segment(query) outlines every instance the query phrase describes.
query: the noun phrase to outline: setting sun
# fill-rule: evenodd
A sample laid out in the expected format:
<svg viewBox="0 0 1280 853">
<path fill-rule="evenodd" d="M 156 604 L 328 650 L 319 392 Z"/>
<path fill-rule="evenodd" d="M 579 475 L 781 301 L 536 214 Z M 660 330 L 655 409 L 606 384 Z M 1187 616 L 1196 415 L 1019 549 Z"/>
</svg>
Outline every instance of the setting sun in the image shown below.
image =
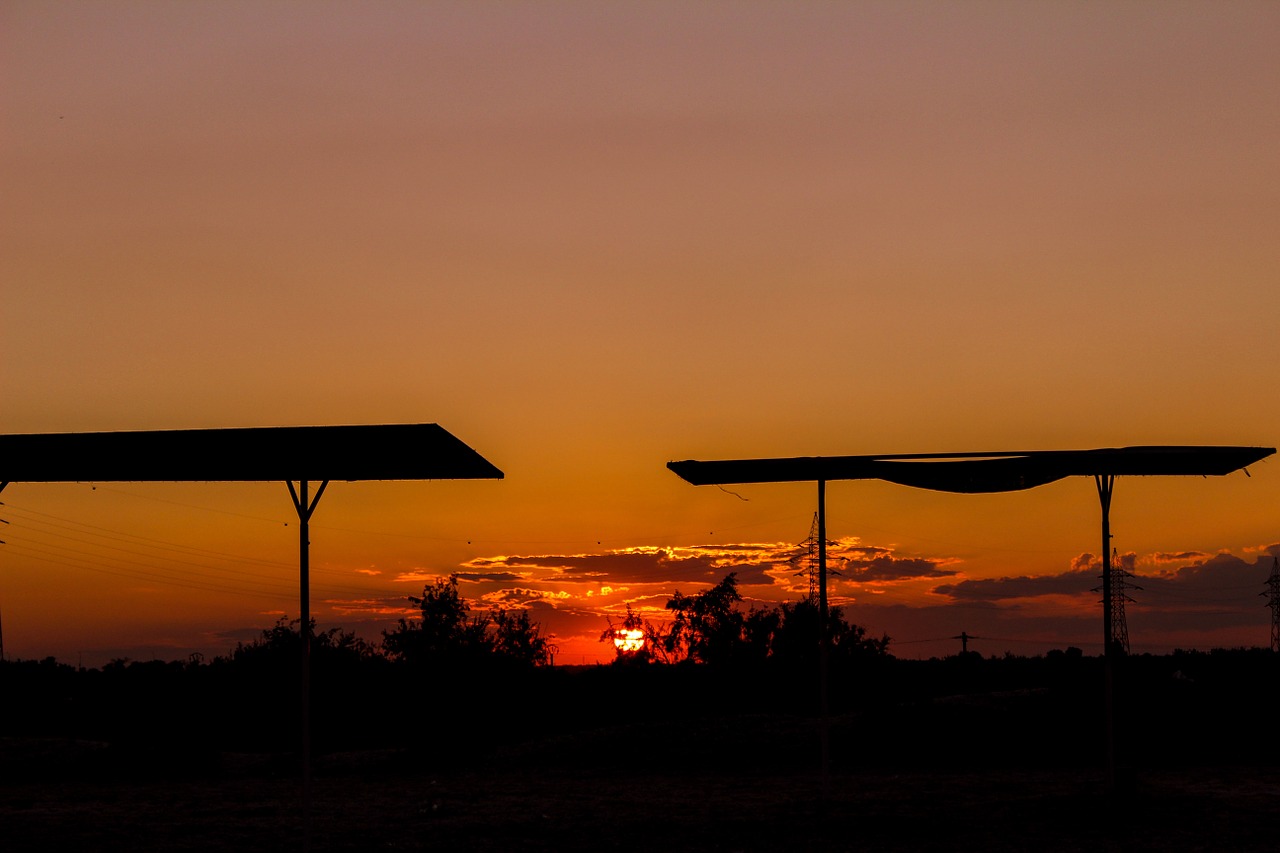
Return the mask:
<svg viewBox="0 0 1280 853">
<path fill-rule="evenodd" d="M 644 631 L 637 629 L 621 629 L 615 632 L 614 644 L 619 651 L 626 653 L 632 653 L 640 651 L 644 647 L 645 641 Z"/>
</svg>

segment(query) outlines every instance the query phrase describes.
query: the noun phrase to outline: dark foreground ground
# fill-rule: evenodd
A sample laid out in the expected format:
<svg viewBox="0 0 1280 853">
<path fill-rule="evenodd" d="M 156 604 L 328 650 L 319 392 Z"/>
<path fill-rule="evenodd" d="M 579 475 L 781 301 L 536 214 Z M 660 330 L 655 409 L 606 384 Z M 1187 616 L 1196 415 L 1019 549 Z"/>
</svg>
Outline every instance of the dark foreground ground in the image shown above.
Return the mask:
<svg viewBox="0 0 1280 853">
<path fill-rule="evenodd" d="M 817 772 L 754 772 L 740 766 L 713 772 L 676 766 L 667 771 L 555 766 L 540 770 L 521 760 L 506 768 L 490 760 L 474 768 L 425 773 L 410 766 L 401 752 L 357 752 L 317 758 L 311 797 L 310 850 L 571 851 L 621 850 L 738 851 L 1086 851 L 1273 851 L 1280 818 L 1280 772 L 1260 767 L 1133 770 L 1128 790 L 1115 794 L 1100 769 L 939 769 L 896 772 L 882 768 L 834 770 L 825 783 Z M 8 852 L 53 850 L 256 851 L 304 850 L 302 787 L 284 760 L 260 755 L 222 755 L 220 772 L 182 780 L 95 773 L 22 781 L 8 778 L 0 788 L 0 848 Z M 44 767 L 76 764 L 75 754 L 102 748 L 91 743 L 6 741 L 0 747 L 9 752 L 43 752 Z"/>
<path fill-rule="evenodd" d="M 330 673 L 317 680 L 309 849 L 316 851 L 743 851 L 1272 851 L 1280 849 L 1280 742 L 1268 734 L 1267 721 L 1280 699 L 1280 657 L 1244 652 L 1130 660 L 1117 703 L 1118 786 L 1106 781 L 1100 662 L 1089 658 L 887 661 L 833 682 L 829 777 L 819 773 L 819 727 L 806 674 L 719 671 L 700 667 L 559 670 L 458 681 L 378 670 L 370 678 Z M 246 677 L 214 667 L 158 664 L 85 672 L 44 664 L 0 666 L 0 851 L 300 851 L 306 849 L 295 706 L 286 677 Z"/>
</svg>

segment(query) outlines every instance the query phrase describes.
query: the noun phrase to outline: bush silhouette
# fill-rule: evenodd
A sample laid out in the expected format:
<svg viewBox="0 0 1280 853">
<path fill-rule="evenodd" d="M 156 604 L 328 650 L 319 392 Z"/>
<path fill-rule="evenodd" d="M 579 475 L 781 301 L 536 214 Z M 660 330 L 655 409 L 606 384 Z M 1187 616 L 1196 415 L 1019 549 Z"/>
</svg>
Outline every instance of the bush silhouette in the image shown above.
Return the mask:
<svg viewBox="0 0 1280 853">
<path fill-rule="evenodd" d="M 520 667 L 535 667 L 549 664 L 556 648 L 541 634 L 540 626 L 530 620 L 527 611 L 512 613 L 496 608 L 480 615 L 471 615 L 469 606 L 458 590 L 457 575 L 451 575 L 425 587 L 421 597 L 409 597 L 409 601 L 420 610 L 420 619 L 400 619 L 396 628 L 383 633 L 383 649 L 389 659 L 410 664 L 446 667 L 501 665 Z"/>
</svg>

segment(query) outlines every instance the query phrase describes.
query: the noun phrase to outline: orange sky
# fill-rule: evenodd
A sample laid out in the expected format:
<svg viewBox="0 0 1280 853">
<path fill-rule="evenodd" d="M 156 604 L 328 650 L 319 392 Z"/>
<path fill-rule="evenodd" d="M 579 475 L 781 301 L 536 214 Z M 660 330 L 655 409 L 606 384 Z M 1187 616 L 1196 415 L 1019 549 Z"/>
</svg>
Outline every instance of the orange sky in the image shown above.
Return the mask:
<svg viewBox="0 0 1280 853">
<path fill-rule="evenodd" d="M 321 621 L 376 634 L 424 577 L 464 571 L 474 601 L 530 604 L 573 663 L 597 654 L 604 606 L 655 604 L 737 567 L 756 601 L 795 594 L 742 553 L 803 540 L 815 505 L 810 485 L 693 488 L 664 469 L 668 459 L 1114 446 L 1145 443 L 1277 444 L 1280 191 L 1280 10 L 1272 3 L 711 3 L 15 4 L 0 5 L 0 401 L 0 432 L 438 421 L 508 473 L 501 483 L 334 484 L 315 515 L 316 609 Z M 295 615 L 296 530 L 284 485 L 13 485 L 3 493 L 0 598 L 6 654 L 85 659 L 219 653 L 284 613 Z M 896 638 L 902 655 L 949 653 L 960 630 L 991 637 L 986 654 L 1094 642 L 1101 629 L 1079 556 L 1099 551 L 1094 485 L 1078 479 L 1003 497 L 940 495 L 879 483 L 832 484 L 830 536 L 862 546 L 838 590 L 856 620 Z M 1117 545 L 1149 579 L 1129 615 L 1134 648 L 1267 642 L 1267 611 L 1258 597 L 1279 541 L 1280 474 L 1274 461 L 1222 480 L 1120 481 L 1112 514 Z"/>
</svg>

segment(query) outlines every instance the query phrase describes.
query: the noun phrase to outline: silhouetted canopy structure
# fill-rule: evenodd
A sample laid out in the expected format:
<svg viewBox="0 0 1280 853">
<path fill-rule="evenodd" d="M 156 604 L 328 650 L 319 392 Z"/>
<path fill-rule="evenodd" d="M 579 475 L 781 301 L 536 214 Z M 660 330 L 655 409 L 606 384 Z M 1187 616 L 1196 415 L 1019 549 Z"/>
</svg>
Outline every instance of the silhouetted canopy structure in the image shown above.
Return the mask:
<svg viewBox="0 0 1280 853">
<path fill-rule="evenodd" d="M 500 479 L 504 473 L 438 424 L 391 424 L 387 425 L 354 425 L 0 435 L 0 482 L 221 481 Z"/>
<path fill-rule="evenodd" d="M 301 661 L 301 721 L 304 824 L 310 825 L 310 649 L 312 633 L 309 592 L 309 521 L 330 480 L 501 479 L 504 473 L 438 424 L 391 424 L 387 425 L 355 425 L 0 435 L 0 491 L 12 482 L 144 482 L 285 481 L 299 518 L 299 554 Z M 308 488 L 313 481 L 320 483 L 313 495 Z"/>
<path fill-rule="evenodd" d="M 1006 451 L 982 453 L 902 454 L 858 456 L 778 458 L 705 461 L 688 460 L 668 463 L 668 468 L 691 484 L 700 485 L 863 479 L 879 479 L 907 486 L 958 493 L 987 493 L 1023 490 L 1073 476 L 1225 475 L 1275 453 L 1275 448 L 1227 446 L 1139 446 L 1071 451 Z"/>
<path fill-rule="evenodd" d="M 820 689 L 823 725 L 821 732 L 824 775 L 827 767 L 826 694 L 827 597 L 826 592 L 826 527 L 825 494 L 827 480 L 876 479 L 924 489 L 969 494 L 1017 491 L 1051 483 L 1073 475 L 1094 477 L 1102 511 L 1102 595 L 1104 631 L 1107 757 L 1109 778 L 1115 779 L 1114 718 L 1112 691 L 1112 601 L 1110 511 L 1114 483 L 1116 476 L 1225 475 L 1274 454 L 1275 448 L 1231 446 L 1138 446 L 1071 451 L 1006 451 L 978 453 L 902 454 L 863 456 L 774 458 L 703 461 L 689 460 L 668 462 L 668 468 L 692 485 L 708 485 L 816 481 L 818 488 L 819 591 L 821 664 Z"/>
</svg>

